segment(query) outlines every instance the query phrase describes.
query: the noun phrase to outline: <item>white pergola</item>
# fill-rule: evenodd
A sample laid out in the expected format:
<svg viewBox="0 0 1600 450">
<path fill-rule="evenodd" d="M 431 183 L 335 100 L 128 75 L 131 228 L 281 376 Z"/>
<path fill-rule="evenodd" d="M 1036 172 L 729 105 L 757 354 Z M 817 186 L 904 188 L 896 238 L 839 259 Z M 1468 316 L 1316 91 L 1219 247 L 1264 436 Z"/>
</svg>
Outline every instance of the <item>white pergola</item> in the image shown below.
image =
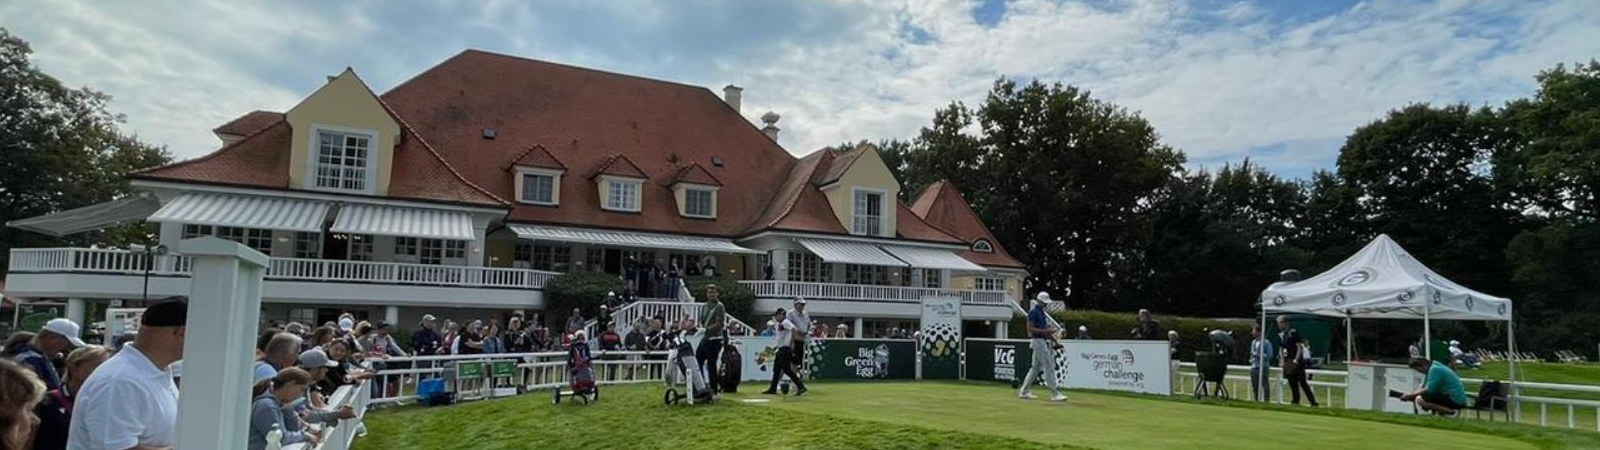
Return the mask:
<svg viewBox="0 0 1600 450">
<path fill-rule="evenodd" d="M 1424 326 L 1424 355 L 1431 360 L 1431 321 L 1435 319 L 1454 320 L 1505 321 L 1507 325 L 1508 351 L 1515 353 L 1512 303 L 1509 299 L 1488 295 L 1462 286 L 1432 271 L 1386 235 L 1380 235 L 1355 254 L 1327 271 L 1300 281 L 1275 283 L 1263 291 L 1260 297 L 1263 331 L 1269 314 L 1299 313 L 1346 319 L 1347 343 L 1353 348 L 1350 322 L 1355 319 L 1422 319 Z M 1510 362 L 1510 380 L 1516 380 L 1515 357 Z"/>
</svg>

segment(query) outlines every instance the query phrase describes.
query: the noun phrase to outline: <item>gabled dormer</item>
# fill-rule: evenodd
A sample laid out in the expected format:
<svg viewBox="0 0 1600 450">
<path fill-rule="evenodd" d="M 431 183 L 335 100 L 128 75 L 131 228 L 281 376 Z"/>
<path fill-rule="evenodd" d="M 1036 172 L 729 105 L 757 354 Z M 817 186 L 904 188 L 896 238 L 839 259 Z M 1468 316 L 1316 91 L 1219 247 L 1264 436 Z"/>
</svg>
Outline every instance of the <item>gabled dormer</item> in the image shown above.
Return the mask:
<svg viewBox="0 0 1600 450">
<path fill-rule="evenodd" d="M 352 69 L 347 68 L 285 114 L 293 133 L 291 142 L 290 183 L 291 188 L 369 195 L 388 195 L 395 146 L 400 140 L 401 126 Z"/>
<path fill-rule="evenodd" d="M 847 231 L 856 235 L 892 238 L 896 236 L 899 184 L 873 146 L 868 145 L 838 155 L 831 163 L 827 170 L 817 182 L 818 187 L 826 196 L 837 218 Z"/>
<path fill-rule="evenodd" d="M 561 179 L 567 167 L 562 162 L 542 146 L 534 146 L 516 160 L 509 169 L 514 173 L 513 183 L 517 203 L 547 206 L 558 206 L 560 202 Z"/>
<path fill-rule="evenodd" d="M 591 177 L 596 182 L 601 208 L 606 211 L 627 212 L 637 213 L 641 211 L 643 185 L 648 179 L 648 175 L 624 155 L 616 154 L 602 162 Z"/>
<path fill-rule="evenodd" d="M 698 163 L 692 163 L 679 170 L 671 184 L 680 216 L 703 219 L 716 219 L 717 213 L 718 193 L 723 183 Z"/>
</svg>

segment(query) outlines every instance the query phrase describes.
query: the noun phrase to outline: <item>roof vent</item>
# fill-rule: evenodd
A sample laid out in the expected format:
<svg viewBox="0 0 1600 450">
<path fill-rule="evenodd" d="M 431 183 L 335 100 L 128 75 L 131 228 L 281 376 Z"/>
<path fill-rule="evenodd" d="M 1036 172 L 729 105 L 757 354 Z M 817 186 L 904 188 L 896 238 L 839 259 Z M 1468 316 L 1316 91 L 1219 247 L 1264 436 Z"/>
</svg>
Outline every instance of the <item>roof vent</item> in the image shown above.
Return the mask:
<svg viewBox="0 0 1600 450">
<path fill-rule="evenodd" d="M 497 135 L 497 131 L 492 128 L 484 128 L 482 131 L 482 137 L 485 139 L 491 140 L 495 139 Z"/>
<path fill-rule="evenodd" d="M 724 161 L 722 157 L 718 156 L 712 156 L 711 161 L 712 165 L 716 167 L 721 167 L 724 165 Z"/>
<path fill-rule="evenodd" d="M 770 139 L 776 142 L 778 138 L 779 128 L 775 125 L 780 119 L 780 115 L 772 111 L 768 111 L 760 117 L 765 126 L 761 130 Z"/>
</svg>

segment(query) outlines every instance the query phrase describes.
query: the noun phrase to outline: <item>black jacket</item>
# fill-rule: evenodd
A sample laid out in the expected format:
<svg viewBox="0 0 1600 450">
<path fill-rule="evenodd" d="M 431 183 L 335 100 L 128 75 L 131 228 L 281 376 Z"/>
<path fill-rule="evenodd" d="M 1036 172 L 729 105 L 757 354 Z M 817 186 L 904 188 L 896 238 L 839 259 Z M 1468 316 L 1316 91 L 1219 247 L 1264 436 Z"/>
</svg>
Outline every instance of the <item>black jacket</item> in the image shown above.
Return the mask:
<svg viewBox="0 0 1600 450">
<path fill-rule="evenodd" d="M 414 355 L 438 355 L 442 344 L 442 339 L 440 335 L 433 331 L 424 327 L 411 336 L 411 341 L 412 351 Z"/>
<path fill-rule="evenodd" d="M 73 399 L 64 388 L 50 391 L 36 408 L 35 414 L 39 417 L 40 423 L 35 434 L 33 450 L 66 450 Z"/>
</svg>

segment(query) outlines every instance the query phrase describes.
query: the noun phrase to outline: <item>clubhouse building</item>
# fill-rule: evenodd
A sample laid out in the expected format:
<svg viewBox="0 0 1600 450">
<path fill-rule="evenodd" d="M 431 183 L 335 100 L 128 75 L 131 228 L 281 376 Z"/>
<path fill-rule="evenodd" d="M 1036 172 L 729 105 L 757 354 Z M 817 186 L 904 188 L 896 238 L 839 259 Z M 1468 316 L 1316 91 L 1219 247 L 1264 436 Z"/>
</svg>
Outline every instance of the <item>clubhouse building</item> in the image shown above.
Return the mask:
<svg viewBox="0 0 1600 450">
<path fill-rule="evenodd" d="M 14 227 L 67 235 L 140 220 L 159 224 L 160 247 L 141 249 L 79 248 L 19 248 L 11 250 L 5 295 L 30 301 L 64 301 L 68 316 L 85 323 L 85 311 L 189 294 L 189 260 L 167 250 L 184 238 L 211 236 L 237 241 L 271 257 L 263 289 L 263 318 L 317 324 L 346 311 L 409 328 L 424 314 L 461 319 L 544 311 L 543 285 L 563 272 L 588 271 L 636 278 L 645 266 L 745 285 L 756 295 L 756 312 L 770 312 L 804 296 L 813 316 L 827 323 L 850 323 L 858 337 L 892 327 L 913 328 L 925 296 L 958 296 L 967 325 L 1003 334 L 1021 296 L 1024 265 L 1007 253 L 950 182 L 938 182 L 902 203 L 901 186 L 875 151 L 822 149 L 797 158 L 777 144 L 779 116 L 767 112 L 759 129 L 740 115 L 741 89 L 729 85 L 720 97 L 706 88 L 471 50 L 462 52 L 379 95 L 347 68 L 286 112 L 251 111 L 213 130 L 223 145 L 205 156 L 131 174 L 140 195 L 9 224 Z M 670 297 L 651 283 L 639 283 L 639 297 Z"/>
</svg>

